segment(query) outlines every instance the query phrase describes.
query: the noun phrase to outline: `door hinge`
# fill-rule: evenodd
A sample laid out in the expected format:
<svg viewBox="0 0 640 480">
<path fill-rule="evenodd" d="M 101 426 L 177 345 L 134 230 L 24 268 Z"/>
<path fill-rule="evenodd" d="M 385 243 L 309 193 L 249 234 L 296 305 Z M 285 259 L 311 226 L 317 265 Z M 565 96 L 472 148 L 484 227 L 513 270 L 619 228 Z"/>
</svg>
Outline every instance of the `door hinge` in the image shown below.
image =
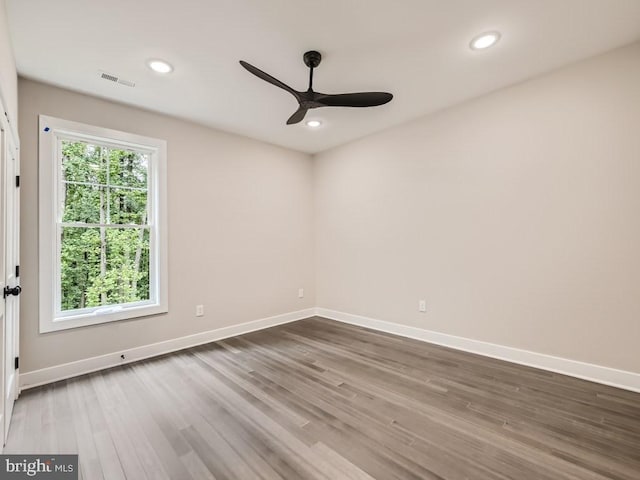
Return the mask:
<svg viewBox="0 0 640 480">
<path fill-rule="evenodd" d="M 15 270 L 15 276 L 18 277 L 20 276 L 20 266 L 18 265 L 16 265 Z"/>
<path fill-rule="evenodd" d="M 20 187 L 20 177 L 18 174 L 16 177 L 16 187 Z"/>
<path fill-rule="evenodd" d="M 19 357 L 15 357 L 15 363 L 14 361 L 15 367 L 16 370 L 19 369 Z"/>
</svg>

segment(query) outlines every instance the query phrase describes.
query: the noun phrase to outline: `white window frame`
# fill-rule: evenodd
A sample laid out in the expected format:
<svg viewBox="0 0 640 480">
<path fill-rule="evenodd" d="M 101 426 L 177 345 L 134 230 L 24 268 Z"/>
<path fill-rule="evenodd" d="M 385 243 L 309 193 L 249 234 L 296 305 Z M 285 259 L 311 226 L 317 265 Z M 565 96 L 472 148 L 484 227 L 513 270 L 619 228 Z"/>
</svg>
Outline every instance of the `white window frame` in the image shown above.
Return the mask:
<svg viewBox="0 0 640 480">
<path fill-rule="evenodd" d="M 39 325 L 42 333 L 160 314 L 168 312 L 167 195 L 166 166 L 166 141 L 158 139 L 66 120 L 40 114 L 39 120 Z M 60 312 L 60 246 L 58 224 L 60 194 L 61 154 L 58 150 L 61 139 L 83 140 L 113 147 L 132 149 L 149 153 L 148 188 L 150 243 L 149 263 L 150 273 L 150 300 L 117 305 L 96 307 L 74 310 L 72 314 Z"/>
</svg>

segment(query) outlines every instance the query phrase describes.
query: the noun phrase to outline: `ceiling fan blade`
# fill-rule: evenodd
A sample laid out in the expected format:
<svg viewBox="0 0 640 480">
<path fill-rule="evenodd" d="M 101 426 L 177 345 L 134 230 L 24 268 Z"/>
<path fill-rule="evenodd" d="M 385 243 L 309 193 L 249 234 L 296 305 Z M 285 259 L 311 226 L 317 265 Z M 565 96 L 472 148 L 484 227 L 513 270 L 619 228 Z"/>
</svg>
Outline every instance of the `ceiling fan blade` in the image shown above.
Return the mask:
<svg viewBox="0 0 640 480">
<path fill-rule="evenodd" d="M 293 95 L 298 99 L 300 98 L 300 94 L 295 90 L 279 80 L 263 71 L 252 65 L 244 61 L 240 60 L 239 63 L 247 70 L 256 76 L 267 82 L 272 84 L 287 91 Z"/>
<path fill-rule="evenodd" d="M 391 93 L 381 92 L 364 92 L 360 93 L 336 94 L 325 95 L 317 98 L 316 101 L 326 106 L 343 107 L 366 107 L 382 105 L 387 103 L 392 100 L 393 96 Z"/>
<path fill-rule="evenodd" d="M 295 124 L 301 122 L 304 118 L 308 110 L 307 108 L 300 106 L 296 112 L 286 121 L 287 125 Z"/>
</svg>

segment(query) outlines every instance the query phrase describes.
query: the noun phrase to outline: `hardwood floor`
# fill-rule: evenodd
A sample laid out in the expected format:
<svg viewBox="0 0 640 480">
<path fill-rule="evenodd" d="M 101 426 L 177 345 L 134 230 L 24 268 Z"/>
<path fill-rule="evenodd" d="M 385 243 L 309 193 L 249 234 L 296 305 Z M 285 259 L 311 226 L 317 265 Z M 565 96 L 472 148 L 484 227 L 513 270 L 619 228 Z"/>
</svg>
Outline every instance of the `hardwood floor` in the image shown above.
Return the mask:
<svg viewBox="0 0 640 480">
<path fill-rule="evenodd" d="M 640 479 L 640 395 L 580 380 L 318 318 L 313 318 L 27 391 L 18 400 L 5 453 L 79 453 L 82 477 L 86 480 L 201 479 L 351 479 L 500 479 L 535 480 Z"/>
</svg>

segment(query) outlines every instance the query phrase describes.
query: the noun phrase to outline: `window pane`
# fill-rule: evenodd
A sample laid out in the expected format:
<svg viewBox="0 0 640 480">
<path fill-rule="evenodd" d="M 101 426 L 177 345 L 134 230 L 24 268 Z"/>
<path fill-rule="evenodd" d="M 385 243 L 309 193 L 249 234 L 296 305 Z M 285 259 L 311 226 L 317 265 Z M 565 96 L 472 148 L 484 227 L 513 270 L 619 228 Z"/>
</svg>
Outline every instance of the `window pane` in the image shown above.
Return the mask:
<svg viewBox="0 0 640 480">
<path fill-rule="evenodd" d="M 96 223 L 106 223 L 107 201 L 105 189 L 94 185 L 87 185 L 81 184 L 67 183 L 63 185 L 63 207 L 62 222 L 69 222 Z"/>
<path fill-rule="evenodd" d="M 149 299 L 149 229 L 102 227 L 104 228 L 63 227 L 61 241 L 61 311 L 91 307 L 123 304 Z"/>
<path fill-rule="evenodd" d="M 147 194 L 146 190 L 132 190 L 113 187 L 109 189 L 109 196 L 110 224 L 134 224 L 141 225 L 147 223 Z"/>
<path fill-rule="evenodd" d="M 106 183 L 106 155 L 107 149 L 98 145 L 82 142 L 63 141 L 62 142 L 62 179 L 68 181 L 96 183 L 102 184 Z"/>
<path fill-rule="evenodd" d="M 65 311 L 88 307 L 87 296 L 87 290 L 93 279 L 99 276 L 100 270 L 100 228 L 63 228 L 61 239 L 61 310 Z"/>
<path fill-rule="evenodd" d="M 109 150 L 109 181 L 110 185 L 114 185 L 139 188 L 147 188 L 148 159 L 148 155 L 141 153 L 128 150 Z"/>
<path fill-rule="evenodd" d="M 107 237 L 107 276 L 110 280 L 107 292 L 110 304 L 140 301 L 149 299 L 149 230 L 133 228 L 110 228 L 106 229 Z"/>
</svg>

